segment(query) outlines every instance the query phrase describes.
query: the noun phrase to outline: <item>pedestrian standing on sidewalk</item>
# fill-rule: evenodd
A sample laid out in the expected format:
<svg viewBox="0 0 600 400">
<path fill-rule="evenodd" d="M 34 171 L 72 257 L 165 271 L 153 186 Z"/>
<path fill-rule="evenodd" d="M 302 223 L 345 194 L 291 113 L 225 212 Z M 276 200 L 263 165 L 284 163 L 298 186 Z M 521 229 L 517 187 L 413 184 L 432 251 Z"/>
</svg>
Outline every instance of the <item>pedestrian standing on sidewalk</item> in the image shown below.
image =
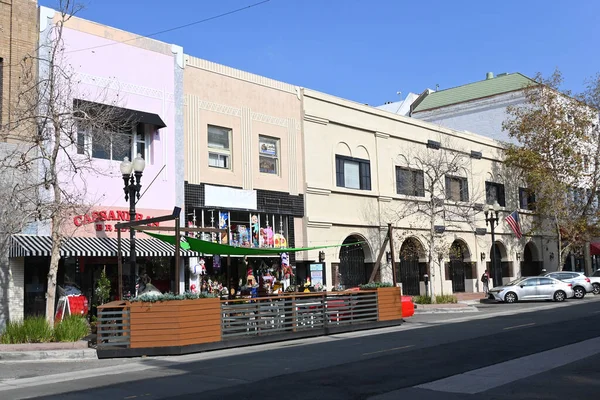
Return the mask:
<svg viewBox="0 0 600 400">
<path fill-rule="evenodd" d="M 483 289 L 485 294 L 487 295 L 489 291 L 489 275 L 487 269 L 486 269 L 483 274 L 481 278 L 481 280 L 483 284 Z"/>
</svg>

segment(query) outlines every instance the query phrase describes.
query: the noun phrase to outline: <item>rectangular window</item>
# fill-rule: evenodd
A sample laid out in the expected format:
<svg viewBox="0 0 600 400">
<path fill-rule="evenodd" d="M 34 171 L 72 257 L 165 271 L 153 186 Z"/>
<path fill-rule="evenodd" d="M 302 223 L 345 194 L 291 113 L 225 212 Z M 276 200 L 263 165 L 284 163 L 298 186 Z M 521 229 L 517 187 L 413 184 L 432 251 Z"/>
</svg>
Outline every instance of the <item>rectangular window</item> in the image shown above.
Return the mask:
<svg viewBox="0 0 600 400">
<path fill-rule="evenodd" d="M 337 155 L 336 156 L 336 185 L 339 187 L 343 187 L 352 189 L 367 190 L 371 190 L 371 184 L 370 161 L 366 160 Z"/>
<path fill-rule="evenodd" d="M 399 194 L 413 196 L 424 197 L 424 174 L 422 170 L 414 170 L 400 167 L 396 167 L 396 175 L 397 193 Z"/>
<path fill-rule="evenodd" d="M 231 129 L 209 125 L 208 126 L 208 137 L 209 159 L 209 166 L 219 168 L 230 169 L 231 167 L 230 161 L 231 153 Z"/>
<path fill-rule="evenodd" d="M 468 184 L 467 179 L 462 177 L 447 176 L 445 177 L 446 199 L 448 200 L 457 201 L 461 201 L 465 202 L 469 200 L 468 188 Z"/>
<path fill-rule="evenodd" d="M 526 188 L 519 188 L 519 208 L 525 210 L 529 210 L 534 211 L 535 209 L 535 195 L 533 192 Z"/>
<path fill-rule="evenodd" d="M 500 206 L 505 207 L 505 188 L 503 184 L 492 182 L 485 182 L 486 194 L 486 203 L 492 206 L 496 200 Z"/>
<path fill-rule="evenodd" d="M 261 173 L 275 174 L 276 176 L 279 172 L 279 139 L 259 135 L 259 169 Z"/>
<path fill-rule="evenodd" d="M 78 127 L 76 142 L 77 154 L 87 154 L 91 151 L 91 158 L 120 161 L 127 157 L 131 160 L 139 153 L 144 159 L 148 160 L 148 143 L 145 124 L 137 124 L 136 128 L 132 129 L 128 131 L 125 129 L 117 133 L 109 133 L 91 130 L 84 127 Z M 133 129 L 137 132 L 134 138 Z"/>
</svg>

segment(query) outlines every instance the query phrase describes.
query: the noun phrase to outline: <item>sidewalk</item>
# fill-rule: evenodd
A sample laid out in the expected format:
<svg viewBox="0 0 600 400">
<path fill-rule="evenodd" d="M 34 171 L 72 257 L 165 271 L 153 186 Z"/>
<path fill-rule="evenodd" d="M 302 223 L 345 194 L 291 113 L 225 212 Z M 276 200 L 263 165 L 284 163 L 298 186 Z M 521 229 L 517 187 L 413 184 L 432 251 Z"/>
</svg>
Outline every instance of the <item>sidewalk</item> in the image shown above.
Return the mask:
<svg viewBox="0 0 600 400">
<path fill-rule="evenodd" d="M 87 339 L 76 342 L 56 343 L 34 343 L 28 344 L 0 345 L 0 361 L 25 361 L 48 360 L 63 360 L 86 359 L 97 359 L 96 350 L 89 347 Z"/>
<path fill-rule="evenodd" d="M 457 297 L 458 302 L 449 304 L 420 304 L 416 305 L 415 313 L 423 314 L 426 313 L 453 313 L 476 312 L 480 311 L 474 306 L 480 304 L 480 300 L 485 299 L 485 295 L 482 293 L 457 293 L 453 295 Z"/>
</svg>

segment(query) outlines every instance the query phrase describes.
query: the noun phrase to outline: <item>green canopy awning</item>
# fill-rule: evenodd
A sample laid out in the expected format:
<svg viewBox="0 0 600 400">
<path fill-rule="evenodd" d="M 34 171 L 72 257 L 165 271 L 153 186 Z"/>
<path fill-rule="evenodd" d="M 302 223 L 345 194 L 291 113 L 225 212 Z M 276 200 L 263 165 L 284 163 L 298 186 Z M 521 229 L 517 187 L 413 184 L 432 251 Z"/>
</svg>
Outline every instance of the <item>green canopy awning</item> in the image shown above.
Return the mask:
<svg viewBox="0 0 600 400">
<path fill-rule="evenodd" d="M 237 247 L 215 243 L 189 237 L 181 237 L 186 239 L 180 243 L 181 248 L 185 250 L 191 250 L 205 254 L 214 255 L 230 255 L 247 256 L 274 255 L 278 254 L 330 248 L 348 246 L 360 244 L 363 242 L 357 242 L 348 244 L 344 244 L 321 246 L 317 246 L 302 248 L 255 248 Z M 175 246 L 175 235 L 165 235 L 144 231 L 144 233 L 150 236 L 164 241 Z"/>
</svg>

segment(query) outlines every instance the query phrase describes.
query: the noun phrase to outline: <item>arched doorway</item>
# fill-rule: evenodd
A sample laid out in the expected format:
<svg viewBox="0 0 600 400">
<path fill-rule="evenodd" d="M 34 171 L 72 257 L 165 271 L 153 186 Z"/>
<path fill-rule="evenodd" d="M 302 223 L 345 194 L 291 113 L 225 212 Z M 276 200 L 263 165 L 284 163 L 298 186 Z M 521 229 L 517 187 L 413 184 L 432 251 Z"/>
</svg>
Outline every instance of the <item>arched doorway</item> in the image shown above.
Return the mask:
<svg viewBox="0 0 600 400">
<path fill-rule="evenodd" d="M 521 276 L 536 276 L 541 274 L 542 267 L 542 263 L 539 259 L 538 252 L 537 248 L 533 242 L 528 242 L 524 248 L 523 257 L 523 261 L 521 261 Z"/>
<path fill-rule="evenodd" d="M 420 242 L 414 238 L 408 238 L 403 243 L 400 250 L 400 262 L 397 268 L 397 274 L 398 278 L 402 284 L 402 293 L 408 295 L 420 295 L 420 270 L 419 261 L 424 252 L 424 250 Z"/>
<path fill-rule="evenodd" d="M 355 287 L 359 285 L 367 283 L 368 279 L 366 275 L 365 260 L 365 251 L 359 242 L 363 241 L 358 237 L 353 235 L 348 237 L 344 240 L 343 244 L 348 246 L 341 246 L 339 256 L 340 262 L 339 266 L 340 282 L 343 288 L 348 288 Z"/>
<path fill-rule="evenodd" d="M 467 265 L 464 260 L 468 257 L 468 252 L 464 244 L 460 240 L 455 240 L 450 247 L 450 252 L 449 256 L 450 260 L 450 272 L 452 283 L 452 289 L 453 293 L 465 292 L 466 274 Z"/>
<path fill-rule="evenodd" d="M 495 242 L 490 250 L 490 260 L 494 260 L 488 264 L 488 272 L 492 280 L 492 287 L 500 286 L 503 284 L 502 279 L 503 275 L 502 266 L 502 262 L 504 254 L 506 254 L 504 246 L 499 242 Z M 492 258 L 492 252 L 494 252 L 494 256 Z"/>
</svg>

